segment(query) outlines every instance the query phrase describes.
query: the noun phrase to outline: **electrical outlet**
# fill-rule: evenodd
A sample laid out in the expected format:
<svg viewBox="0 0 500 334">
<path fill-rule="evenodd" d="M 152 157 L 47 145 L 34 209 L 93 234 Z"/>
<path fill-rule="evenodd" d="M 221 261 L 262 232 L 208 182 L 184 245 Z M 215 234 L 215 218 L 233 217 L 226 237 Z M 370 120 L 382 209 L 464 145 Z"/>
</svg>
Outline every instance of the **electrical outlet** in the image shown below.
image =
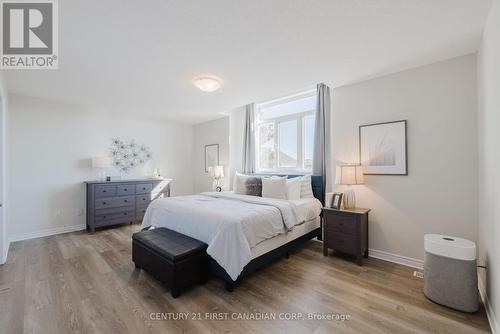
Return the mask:
<svg viewBox="0 0 500 334">
<path fill-rule="evenodd" d="M 413 276 L 419 278 L 423 279 L 424 277 L 424 273 L 419 271 L 414 271 Z"/>
<path fill-rule="evenodd" d="M 56 210 L 54 213 L 54 218 L 56 219 L 60 217 L 62 213 L 62 211 L 60 210 Z"/>
<path fill-rule="evenodd" d="M 84 214 L 84 209 L 82 208 L 80 208 L 76 210 L 76 215 L 79 216 L 83 216 Z"/>
</svg>

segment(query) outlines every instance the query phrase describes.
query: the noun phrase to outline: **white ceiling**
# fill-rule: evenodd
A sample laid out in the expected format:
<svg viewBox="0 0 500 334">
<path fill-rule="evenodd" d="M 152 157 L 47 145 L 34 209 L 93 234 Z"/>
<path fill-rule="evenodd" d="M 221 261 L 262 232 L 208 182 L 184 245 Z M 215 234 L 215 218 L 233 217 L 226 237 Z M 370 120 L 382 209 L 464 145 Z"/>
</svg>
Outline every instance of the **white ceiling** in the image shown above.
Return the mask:
<svg viewBox="0 0 500 334">
<path fill-rule="evenodd" d="M 274 0 L 270 1 L 226 0 L 147 0 L 74 0 L 59 2 L 59 69 L 46 71 L 6 71 L 9 92 L 82 105 L 119 114 L 169 120 L 193 124 L 221 117 L 221 113 L 253 101 L 262 101 L 313 87 L 319 81 L 335 86 L 476 51 L 491 0 Z M 204 93 L 191 84 L 191 78 L 205 74 L 213 74 L 223 79 L 223 86 L 216 93 Z"/>
</svg>

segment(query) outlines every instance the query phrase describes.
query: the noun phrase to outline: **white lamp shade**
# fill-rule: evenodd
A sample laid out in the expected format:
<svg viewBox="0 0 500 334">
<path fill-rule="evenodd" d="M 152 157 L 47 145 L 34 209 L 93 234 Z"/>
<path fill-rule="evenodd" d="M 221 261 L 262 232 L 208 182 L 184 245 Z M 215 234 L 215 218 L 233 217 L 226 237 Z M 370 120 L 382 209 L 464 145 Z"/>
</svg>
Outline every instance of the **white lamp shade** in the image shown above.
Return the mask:
<svg viewBox="0 0 500 334">
<path fill-rule="evenodd" d="M 222 166 L 216 166 L 215 169 L 215 177 L 219 178 L 223 178 L 224 176 L 224 167 Z"/>
<path fill-rule="evenodd" d="M 222 166 L 215 166 L 211 167 L 208 167 L 208 176 L 212 178 L 223 178 L 224 176 L 224 167 Z"/>
<path fill-rule="evenodd" d="M 111 166 L 111 159 L 108 157 L 94 157 L 96 158 L 92 158 L 92 167 L 95 168 L 110 168 Z"/>
<path fill-rule="evenodd" d="M 354 185 L 363 184 L 364 182 L 363 168 L 359 165 L 343 165 L 337 167 L 337 172 L 336 183 L 343 185 Z"/>
</svg>

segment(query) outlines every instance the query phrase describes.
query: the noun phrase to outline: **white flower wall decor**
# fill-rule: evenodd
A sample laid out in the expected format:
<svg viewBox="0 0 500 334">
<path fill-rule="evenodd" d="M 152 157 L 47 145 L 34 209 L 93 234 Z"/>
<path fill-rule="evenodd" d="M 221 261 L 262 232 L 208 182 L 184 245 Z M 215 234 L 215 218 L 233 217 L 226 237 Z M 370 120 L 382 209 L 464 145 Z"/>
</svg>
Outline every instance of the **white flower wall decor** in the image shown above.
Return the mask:
<svg viewBox="0 0 500 334">
<path fill-rule="evenodd" d="M 111 138 L 112 143 L 110 149 L 110 153 L 112 160 L 113 166 L 117 168 L 126 173 L 130 172 L 134 168 L 142 165 L 152 158 L 151 152 L 149 148 L 143 144 L 139 145 L 133 140 L 127 143 L 119 138 Z"/>
</svg>

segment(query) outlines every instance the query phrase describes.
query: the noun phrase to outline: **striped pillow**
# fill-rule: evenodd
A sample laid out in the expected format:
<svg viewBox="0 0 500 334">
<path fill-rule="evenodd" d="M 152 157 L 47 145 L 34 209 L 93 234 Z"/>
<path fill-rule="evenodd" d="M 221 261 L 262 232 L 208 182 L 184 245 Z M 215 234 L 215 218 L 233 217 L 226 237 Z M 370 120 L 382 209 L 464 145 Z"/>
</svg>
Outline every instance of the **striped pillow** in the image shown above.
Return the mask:
<svg viewBox="0 0 500 334">
<path fill-rule="evenodd" d="M 312 190 L 311 175 L 304 175 L 302 178 L 301 183 L 301 187 L 300 198 L 314 198 L 313 192 Z"/>
</svg>

